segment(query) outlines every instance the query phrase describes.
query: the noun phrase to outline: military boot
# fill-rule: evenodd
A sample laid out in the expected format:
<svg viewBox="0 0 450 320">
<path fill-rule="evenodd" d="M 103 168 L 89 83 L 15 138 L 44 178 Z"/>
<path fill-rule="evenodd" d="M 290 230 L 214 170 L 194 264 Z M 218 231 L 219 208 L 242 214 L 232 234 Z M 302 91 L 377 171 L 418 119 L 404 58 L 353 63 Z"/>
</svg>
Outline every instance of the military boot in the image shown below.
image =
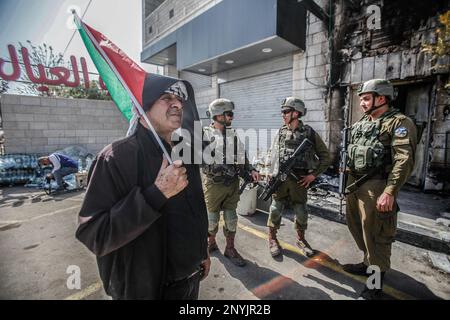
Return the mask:
<svg viewBox="0 0 450 320">
<path fill-rule="evenodd" d="M 245 261 L 240 255 L 237 251 L 234 246 L 235 232 L 229 232 L 227 236 L 226 237 L 226 247 L 224 252 L 224 256 L 230 259 L 232 263 L 236 265 L 241 267 L 245 265 Z"/>
<path fill-rule="evenodd" d="M 269 230 L 269 249 L 272 256 L 273 257 L 275 257 L 281 254 L 281 247 L 277 239 L 276 233 L 277 235 L 277 229 L 275 228 L 270 227 Z"/>
<path fill-rule="evenodd" d="M 362 262 L 358 264 L 347 264 L 343 266 L 343 270 L 348 273 L 355 274 L 355 275 L 368 276 L 367 271 L 367 266 Z"/>
<path fill-rule="evenodd" d="M 368 300 L 382 300 L 383 298 L 383 289 L 382 291 L 385 273 L 386 272 L 381 272 L 381 280 L 380 278 L 381 287 L 378 289 L 374 288 L 370 290 L 367 286 L 367 284 L 360 294 L 359 299 Z"/>
<path fill-rule="evenodd" d="M 306 240 L 305 237 L 305 231 L 303 230 L 297 230 L 297 239 L 296 243 L 297 247 L 299 247 L 303 255 L 307 257 L 310 257 L 314 255 L 314 251 Z"/>
<path fill-rule="evenodd" d="M 216 242 L 215 235 L 210 235 L 209 233 L 208 238 L 208 252 L 211 253 L 218 249 L 217 243 Z"/>
</svg>

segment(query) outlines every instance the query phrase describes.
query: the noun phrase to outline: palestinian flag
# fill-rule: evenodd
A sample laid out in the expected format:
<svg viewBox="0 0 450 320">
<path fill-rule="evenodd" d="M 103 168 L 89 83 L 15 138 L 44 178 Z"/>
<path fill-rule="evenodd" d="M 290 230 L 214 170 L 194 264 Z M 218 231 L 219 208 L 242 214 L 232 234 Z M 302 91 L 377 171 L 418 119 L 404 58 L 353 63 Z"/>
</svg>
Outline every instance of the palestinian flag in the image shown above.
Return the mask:
<svg viewBox="0 0 450 320">
<path fill-rule="evenodd" d="M 132 110 L 133 102 L 142 106 L 142 96 L 144 81 L 146 77 L 146 72 L 138 65 L 133 61 L 119 48 L 102 34 L 81 21 L 76 15 L 75 20 L 82 39 L 90 56 L 96 67 L 113 100 L 124 116 L 130 121 L 133 115 Z"/>
<path fill-rule="evenodd" d="M 113 100 L 119 109 L 128 121 L 136 120 L 139 116 L 143 115 L 164 92 L 179 81 L 183 82 L 187 90 L 187 98 L 183 105 L 183 123 L 182 128 L 187 129 L 194 137 L 194 122 L 199 121 L 199 117 L 195 102 L 194 92 L 192 87 L 189 82 L 174 78 L 154 74 L 150 74 L 145 71 L 119 48 L 105 36 L 85 23 L 74 13 L 75 22 L 87 50 L 110 94 Z M 157 140 L 160 140 L 153 128 L 151 128 Z M 165 149 L 159 141 L 158 142 L 165 153 Z"/>
</svg>

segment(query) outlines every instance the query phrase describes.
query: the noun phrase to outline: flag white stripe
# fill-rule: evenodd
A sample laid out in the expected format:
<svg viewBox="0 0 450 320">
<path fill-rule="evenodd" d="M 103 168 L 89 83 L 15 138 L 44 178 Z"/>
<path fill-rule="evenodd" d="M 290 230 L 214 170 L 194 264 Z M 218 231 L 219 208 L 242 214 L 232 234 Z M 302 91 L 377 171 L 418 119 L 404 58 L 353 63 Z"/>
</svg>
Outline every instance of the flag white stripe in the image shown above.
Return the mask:
<svg viewBox="0 0 450 320">
<path fill-rule="evenodd" d="M 173 162 L 167 150 L 164 146 L 159 136 L 156 132 L 153 126 L 149 120 L 147 116 L 142 107 L 121 76 L 114 65 L 101 47 L 93 36 L 88 29 L 84 28 L 81 20 L 75 11 L 73 13 L 74 17 L 77 24 L 79 28 L 83 28 L 83 29 L 99 52 L 106 61 L 113 71 L 129 95 L 140 114 L 144 119 L 154 136 L 162 150 L 170 165 L 174 163 Z"/>
</svg>

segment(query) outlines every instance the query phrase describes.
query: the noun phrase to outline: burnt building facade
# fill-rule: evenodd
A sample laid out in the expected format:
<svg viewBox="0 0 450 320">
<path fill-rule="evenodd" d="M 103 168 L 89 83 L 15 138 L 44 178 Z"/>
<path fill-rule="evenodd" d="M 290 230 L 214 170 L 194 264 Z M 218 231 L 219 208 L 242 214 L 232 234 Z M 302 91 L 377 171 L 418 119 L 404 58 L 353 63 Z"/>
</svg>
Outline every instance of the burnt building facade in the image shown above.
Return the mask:
<svg viewBox="0 0 450 320">
<path fill-rule="evenodd" d="M 351 124 L 362 116 L 355 90 L 360 83 L 373 78 L 387 78 L 394 84 L 397 95 L 394 106 L 413 119 L 417 126 L 419 135 L 415 169 L 409 183 L 423 189 L 439 190 L 450 188 L 450 129 L 448 84 L 449 58 L 445 51 L 438 52 L 426 49 L 446 45 L 448 54 L 448 37 L 450 25 L 448 25 L 449 1 L 387 1 L 373 0 L 371 1 L 342 1 L 342 20 L 336 23 L 334 43 L 337 49 L 333 57 L 338 70 L 331 77 L 336 79 L 341 89 L 346 88 L 347 99 L 349 108 L 348 117 Z M 447 29 L 447 38 L 444 37 Z"/>
<path fill-rule="evenodd" d="M 162 65 L 166 74 L 190 80 L 194 87 L 200 115 L 204 118 L 208 103 L 219 97 L 231 99 L 236 103 L 236 118 L 233 124 L 238 128 L 275 129 L 281 125 L 279 106 L 283 98 L 293 95 L 305 100 L 308 111 L 304 121 L 312 126 L 322 137 L 338 161 L 342 127 L 358 120 L 361 115 L 356 89 L 362 82 L 374 78 L 387 78 L 395 85 L 397 97 L 394 105 L 416 122 L 420 136 L 416 159 L 416 167 L 409 183 L 423 190 L 450 190 L 450 111 L 448 90 L 449 76 L 448 42 L 450 33 L 448 0 L 425 1 L 347 0 L 193 0 L 184 1 L 166 0 L 143 0 L 143 50 L 141 56 L 143 62 Z"/>
</svg>

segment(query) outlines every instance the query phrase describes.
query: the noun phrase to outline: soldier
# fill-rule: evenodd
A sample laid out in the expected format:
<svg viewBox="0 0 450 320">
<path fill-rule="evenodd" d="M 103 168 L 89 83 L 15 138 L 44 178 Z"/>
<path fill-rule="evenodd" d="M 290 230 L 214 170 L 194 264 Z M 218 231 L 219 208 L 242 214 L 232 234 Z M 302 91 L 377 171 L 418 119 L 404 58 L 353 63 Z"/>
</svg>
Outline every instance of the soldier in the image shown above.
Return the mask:
<svg viewBox="0 0 450 320">
<path fill-rule="evenodd" d="M 298 146 L 307 138 L 312 142 L 313 146 L 297 157 L 296 163 L 293 169 L 295 177 L 289 176 L 286 180 L 273 195 L 267 225 L 269 228 L 269 247 L 271 255 L 276 258 L 281 252 L 281 248 L 276 237 L 277 231 L 280 227 L 283 209 L 290 204 L 295 214 L 295 227 L 297 234 L 297 239 L 296 244 L 302 251 L 304 255 L 309 257 L 314 254 L 313 250 L 305 238 L 305 234 L 307 227 L 308 216 L 306 204 L 307 200 L 307 189 L 317 176 L 325 171 L 330 164 L 330 154 L 325 144 L 318 134 L 309 126 L 302 123 L 300 118 L 306 115 L 307 110 L 303 101 L 294 97 L 289 97 L 284 99 L 281 105 L 281 111 L 284 123 L 276 137 L 273 145 L 271 149 L 272 167 L 272 173 L 277 175 L 281 160 L 288 159 Z"/>
<path fill-rule="evenodd" d="M 228 258 L 237 266 L 244 266 L 245 262 L 235 248 L 234 243 L 238 220 L 236 211 L 239 200 L 239 181 L 238 170 L 244 170 L 252 176 L 253 181 L 259 181 L 259 173 L 249 164 L 244 152 L 242 164 L 238 164 L 236 147 L 239 142 L 235 131 L 231 127 L 233 117 L 234 103 L 227 99 L 216 99 L 209 105 L 209 115 L 213 122 L 210 126 L 204 128 L 204 136 L 205 140 L 213 142 L 215 146 L 214 151 L 221 154 L 215 154 L 214 159 L 220 159 L 219 163 L 210 164 L 203 166 L 203 173 L 205 174 L 204 187 L 205 199 L 208 213 L 209 223 L 208 250 L 212 252 L 218 249 L 216 239 L 220 217 L 220 212 L 223 211 L 224 223 L 223 231 L 226 238 L 226 247 L 223 255 Z M 231 147 L 234 148 L 232 155 L 234 158 L 231 164 L 225 160 L 227 154 L 226 149 Z"/>
<path fill-rule="evenodd" d="M 398 206 L 396 200 L 399 190 L 407 180 L 413 170 L 417 137 L 416 127 L 412 121 L 398 110 L 390 107 L 390 103 L 394 100 L 394 92 L 393 87 L 387 80 L 375 79 L 365 82 L 358 90 L 360 105 L 366 115 L 351 127 L 351 141 L 347 149 L 349 173 L 347 188 L 347 200 L 346 214 L 348 227 L 358 247 L 364 254 L 364 261 L 358 264 L 349 264 L 344 266 L 344 270 L 350 273 L 367 276 L 367 266 L 377 266 L 380 270 L 380 287 L 371 289 L 366 285 L 360 296 L 365 299 L 380 299 L 382 295 L 382 286 L 385 273 L 390 267 L 391 246 L 395 236 L 396 230 Z"/>
</svg>

